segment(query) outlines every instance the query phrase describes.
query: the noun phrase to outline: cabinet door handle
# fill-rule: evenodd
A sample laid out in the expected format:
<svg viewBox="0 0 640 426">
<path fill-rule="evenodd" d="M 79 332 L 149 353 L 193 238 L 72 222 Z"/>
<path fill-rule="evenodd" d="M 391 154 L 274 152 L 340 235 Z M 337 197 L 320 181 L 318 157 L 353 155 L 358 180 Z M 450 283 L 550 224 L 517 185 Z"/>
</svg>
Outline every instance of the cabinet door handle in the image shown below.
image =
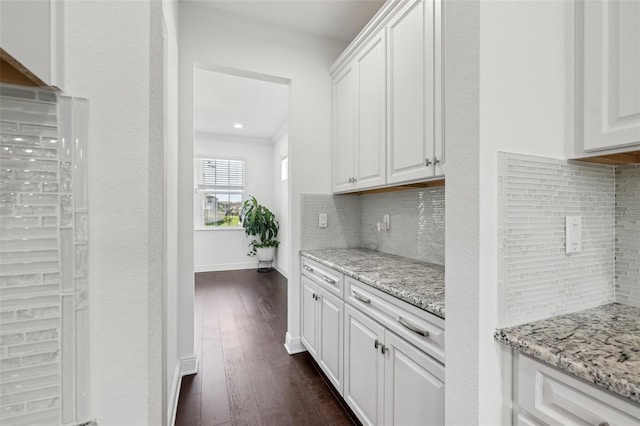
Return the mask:
<svg viewBox="0 0 640 426">
<path fill-rule="evenodd" d="M 335 284 L 336 282 L 336 281 L 330 278 L 325 275 L 322 275 L 323 280 L 331 284 Z"/>
<path fill-rule="evenodd" d="M 425 158 L 425 166 L 427 167 L 431 165 L 432 164 L 431 160 L 427 158 L 426 160 Z"/>
<path fill-rule="evenodd" d="M 312 298 L 315 300 L 317 300 L 317 296 L 314 292 L 312 295 Z"/>
<path fill-rule="evenodd" d="M 610 426 L 608 422 L 604 421 L 602 422 L 597 426 Z"/>
<path fill-rule="evenodd" d="M 354 179 L 352 180 L 354 184 L 356 181 L 357 183 L 357 179 L 355 177 L 351 179 Z"/>
<path fill-rule="evenodd" d="M 381 353 L 384 354 L 385 354 L 386 348 L 384 344 L 382 344 L 381 347 Z"/>
<path fill-rule="evenodd" d="M 416 333 L 425 337 L 429 337 L 429 332 L 425 330 L 423 330 L 416 326 L 412 324 L 403 318 L 399 316 L 396 319 L 401 325 L 415 333 Z"/>
<path fill-rule="evenodd" d="M 370 304 L 371 300 L 367 298 L 354 291 L 352 291 L 354 298 L 366 304 Z"/>
<path fill-rule="evenodd" d="M 314 269 L 306 265 L 304 265 L 303 268 L 308 271 L 311 272 L 315 271 L 314 270 Z"/>
<path fill-rule="evenodd" d="M 434 161 L 433 164 L 435 165 L 440 163 L 440 160 L 436 157 L 434 157 Z"/>
<path fill-rule="evenodd" d="M 379 345 L 379 342 L 377 338 L 374 343 L 374 348 L 377 349 Z"/>
<path fill-rule="evenodd" d="M 352 183 L 353 182 L 353 178 L 349 177 L 351 178 L 348 178 L 348 183 Z"/>
</svg>

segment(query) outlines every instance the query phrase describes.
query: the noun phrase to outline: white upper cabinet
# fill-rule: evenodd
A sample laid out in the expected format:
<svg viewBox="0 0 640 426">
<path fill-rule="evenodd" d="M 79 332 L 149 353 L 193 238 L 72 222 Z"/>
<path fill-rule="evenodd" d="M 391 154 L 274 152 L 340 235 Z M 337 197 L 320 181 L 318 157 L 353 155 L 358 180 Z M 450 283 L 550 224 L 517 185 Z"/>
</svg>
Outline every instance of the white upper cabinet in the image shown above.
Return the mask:
<svg viewBox="0 0 640 426">
<path fill-rule="evenodd" d="M 383 32 L 372 39 L 358 55 L 355 60 L 355 67 L 357 74 L 356 118 L 355 169 L 355 189 L 385 185 L 386 181 L 386 86 L 386 58 L 385 33 Z"/>
<path fill-rule="evenodd" d="M 388 183 L 395 183 L 433 176 L 434 149 L 433 116 L 433 32 L 427 30 L 430 25 L 426 21 L 425 0 L 407 2 L 397 13 L 388 25 L 389 47 L 389 101 L 388 105 L 389 123 L 388 150 Z"/>
<path fill-rule="evenodd" d="M 582 81 L 583 109 L 582 125 L 583 129 L 583 151 L 597 151 L 636 146 L 640 146 L 640 1 L 592 0 L 582 3 L 584 11 L 582 47 L 583 51 Z"/>
<path fill-rule="evenodd" d="M 333 192 L 346 192 L 426 180 L 444 176 L 442 117 L 442 64 L 440 0 L 389 1 L 332 67 L 333 91 Z"/>
<path fill-rule="evenodd" d="M 61 88 L 64 81 L 63 71 L 64 67 L 64 59 L 63 55 L 64 47 L 64 4 L 62 0 L 33 0 L 29 1 L 9 0 L 2 0 L 0 4 L 0 46 L 15 59 L 48 85 Z"/>
<path fill-rule="evenodd" d="M 333 192 L 347 191 L 353 188 L 354 170 L 354 146 L 355 142 L 354 135 L 354 96 L 353 69 L 349 65 L 333 78 L 333 177 Z"/>
</svg>

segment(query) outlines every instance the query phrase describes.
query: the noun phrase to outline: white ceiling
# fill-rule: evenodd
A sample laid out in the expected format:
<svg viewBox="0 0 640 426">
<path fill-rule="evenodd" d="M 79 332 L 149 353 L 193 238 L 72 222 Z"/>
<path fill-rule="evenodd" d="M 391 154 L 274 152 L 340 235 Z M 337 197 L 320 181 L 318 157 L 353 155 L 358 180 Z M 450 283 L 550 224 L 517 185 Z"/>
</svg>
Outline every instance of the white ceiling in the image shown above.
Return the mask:
<svg viewBox="0 0 640 426">
<path fill-rule="evenodd" d="M 200 69 L 196 69 L 194 77 L 194 108 L 195 132 L 229 136 L 242 139 L 255 139 L 270 140 L 287 121 L 288 113 L 288 89 L 287 85 Z M 242 123 L 244 127 L 240 129 L 233 128 L 235 123 Z"/>
<path fill-rule="evenodd" d="M 236 137 L 240 139 L 254 139 L 271 140 L 287 121 L 288 111 L 288 87 L 283 84 L 198 69 L 195 74 L 194 86 L 195 100 L 195 132 Z M 383 4 L 384 0 L 290 0 L 286 1 L 260 0 L 182 0 L 196 3 L 249 19 L 286 29 L 341 41 L 348 45 Z M 244 125 L 244 129 L 237 129 L 232 126 L 238 121 Z"/>
<path fill-rule="evenodd" d="M 260 0 L 181 0 L 194 2 L 251 19 L 296 31 L 350 43 L 360 31 L 383 4 L 384 0 L 290 0 L 286 1 Z"/>
</svg>

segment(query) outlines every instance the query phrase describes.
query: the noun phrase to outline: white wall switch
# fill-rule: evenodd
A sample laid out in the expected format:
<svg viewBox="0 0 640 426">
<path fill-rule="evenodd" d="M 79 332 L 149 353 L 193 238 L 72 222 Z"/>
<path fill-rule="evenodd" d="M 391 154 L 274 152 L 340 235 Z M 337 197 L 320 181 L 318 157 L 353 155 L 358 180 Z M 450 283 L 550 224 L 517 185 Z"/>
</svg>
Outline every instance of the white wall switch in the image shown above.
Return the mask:
<svg viewBox="0 0 640 426">
<path fill-rule="evenodd" d="M 582 251 L 582 216 L 566 216 L 566 253 L 574 253 Z"/>
<path fill-rule="evenodd" d="M 386 230 L 389 230 L 390 228 L 390 216 L 387 214 L 383 216 L 383 221 L 386 225 Z"/>
<path fill-rule="evenodd" d="M 320 213 L 319 215 L 319 219 L 318 226 L 321 228 L 327 228 L 328 224 L 328 220 L 327 215 L 326 213 Z"/>
</svg>

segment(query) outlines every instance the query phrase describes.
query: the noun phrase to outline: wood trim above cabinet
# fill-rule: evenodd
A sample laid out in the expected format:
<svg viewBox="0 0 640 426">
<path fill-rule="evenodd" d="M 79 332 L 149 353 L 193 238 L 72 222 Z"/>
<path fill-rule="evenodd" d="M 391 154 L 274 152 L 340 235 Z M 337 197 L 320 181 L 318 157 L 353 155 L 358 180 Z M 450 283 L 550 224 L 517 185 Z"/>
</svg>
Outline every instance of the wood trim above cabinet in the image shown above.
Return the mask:
<svg viewBox="0 0 640 426">
<path fill-rule="evenodd" d="M 0 47 L 0 83 L 4 83 L 18 85 L 33 87 L 39 87 L 52 88 L 23 65 L 5 50 Z"/>
<path fill-rule="evenodd" d="M 621 153 L 590 157 L 582 158 L 576 158 L 575 161 L 577 161 L 593 163 L 609 165 L 614 165 L 635 164 L 640 163 L 640 151 L 630 151 L 632 152 Z"/>
<path fill-rule="evenodd" d="M 438 179 L 425 182 L 412 183 L 408 184 L 403 184 L 395 186 L 377 188 L 373 189 L 354 192 L 345 193 L 344 195 L 365 195 L 382 193 L 403 191 L 423 188 L 436 187 L 445 187 L 445 179 Z"/>
</svg>

